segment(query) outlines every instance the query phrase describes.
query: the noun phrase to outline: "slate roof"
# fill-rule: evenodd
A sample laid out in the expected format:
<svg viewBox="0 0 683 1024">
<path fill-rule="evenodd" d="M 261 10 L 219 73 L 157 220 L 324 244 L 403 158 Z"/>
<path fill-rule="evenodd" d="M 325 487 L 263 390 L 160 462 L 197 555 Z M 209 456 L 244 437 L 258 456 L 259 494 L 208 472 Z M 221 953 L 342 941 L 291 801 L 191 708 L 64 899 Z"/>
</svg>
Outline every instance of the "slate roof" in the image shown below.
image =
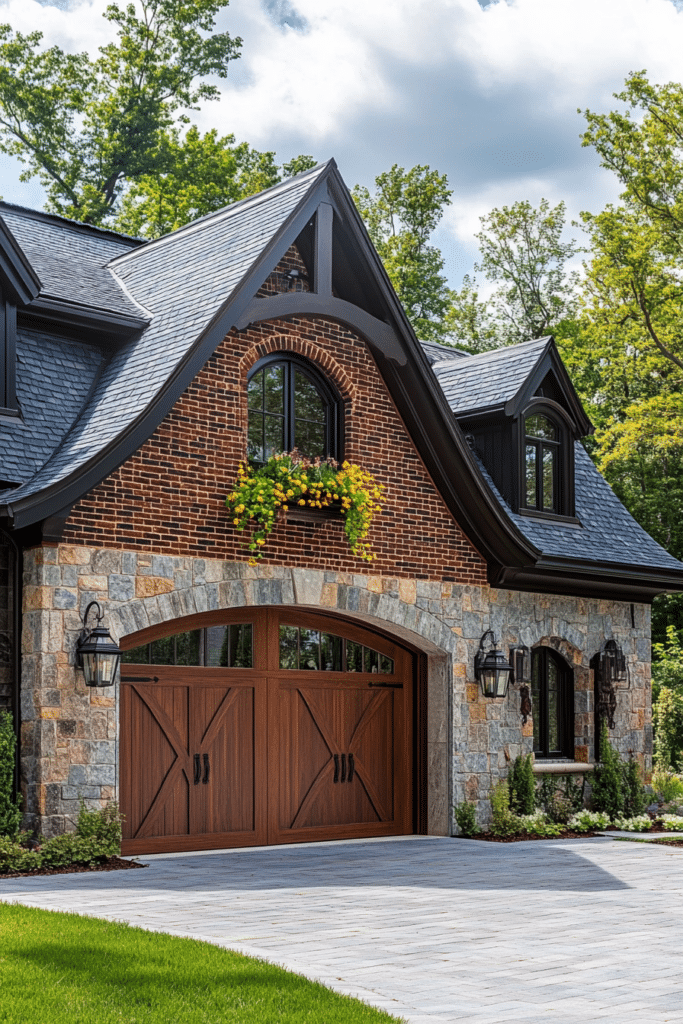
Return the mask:
<svg viewBox="0 0 683 1024">
<path fill-rule="evenodd" d="M 140 317 L 141 310 L 125 293 L 106 266 L 110 260 L 140 245 L 140 241 L 109 232 L 85 227 L 81 224 L 64 219 L 36 213 L 22 208 L 1 203 L 0 215 L 29 261 L 41 281 L 41 296 L 75 302 L 91 308 Z"/>
<path fill-rule="evenodd" d="M 485 408 L 502 406 L 517 395 L 548 346 L 551 339 L 547 337 L 471 356 L 461 360 L 447 359 L 433 364 L 433 370 L 452 410 L 459 416 Z"/>
<path fill-rule="evenodd" d="M 65 299 L 80 280 L 80 295 L 90 306 L 140 314 L 141 308 L 149 314 L 150 324 L 140 335 L 110 356 L 91 397 L 70 431 L 58 430 L 51 455 L 28 479 L 29 472 L 45 453 L 38 423 L 24 441 L 25 468 L 20 479 L 27 481 L 11 493 L 12 504 L 59 482 L 107 447 L 157 397 L 205 329 L 237 287 L 323 168 L 319 166 L 263 193 L 221 210 L 158 240 L 141 245 L 135 240 L 85 230 L 68 222 L 53 223 L 15 209 L 0 208 L 0 213 L 38 272 L 44 288 Z M 67 375 L 60 374 L 58 361 L 55 380 L 69 393 Z M 73 238 L 79 239 L 71 266 L 66 257 Z M 41 231 L 46 232 L 46 241 L 40 242 Z"/>
<path fill-rule="evenodd" d="M 436 363 L 446 360 L 458 360 L 470 356 L 470 353 L 454 347 L 444 345 L 434 342 L 420 341 L 421 346 L 429 362 L 432 366 Z"/>
</svg>

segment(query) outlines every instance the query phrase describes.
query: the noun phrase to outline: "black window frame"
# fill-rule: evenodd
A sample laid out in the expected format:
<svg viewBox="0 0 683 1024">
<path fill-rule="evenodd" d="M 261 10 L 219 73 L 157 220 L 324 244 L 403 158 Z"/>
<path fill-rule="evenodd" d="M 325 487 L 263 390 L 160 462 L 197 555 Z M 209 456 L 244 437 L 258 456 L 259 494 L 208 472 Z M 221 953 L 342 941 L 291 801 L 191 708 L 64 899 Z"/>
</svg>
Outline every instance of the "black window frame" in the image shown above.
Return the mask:
<svg viewBox="0 0 683 1024">
<path fill-rule="evenodd" d="M 342 400 L 332 383 L 312 363 L 296 354 L 288 352 L 278 352 L 265 357 L 256 362 L 249 372 L 247 378 L 247 386 L 256 375 L 269 367 L 280 365 L 284 367 L 284 376 L 283 451 L 292 451 L 295 447 L 296 418 L 295 407 L 295 377 L 297 372 L 308 378 L 322 399 L 325 411 L 325 449 L 320 458 L 331 458 L 341 462 L 343 458 L 343 431 Z M 251 464 L 257 466 L 264 465 L 260 460 L 249 459 Z M 247 416 L 251 413 L 248 407 Z M 247 424 L 247 436 L 249 428 Z"/>
<path fill-rule="evenodd" d="M 16 391 L 16 351 L 17 317 L 16 306 L 0 291 L 0 361 L 1 365 L 0 378 L 0 416 L 19 417 L 20 415 Z"/>
<path fill-rule="evenodd" d="M 556 651 L 549 647 L 541 646 L 532 650 L 532 681 L 531 690 L 534 725 L 534 755 L 537 760 L 563 758 L 574 759 L 574 675 L 566 660 Z M 557 720 L 559 744 L 558 748 L 550 749 L 549 695 L 549 664 L 552 660 L 557 665 L 559 686 L 558 701 L 558 716 Z M 538 670 L 540 685 L 536 688 L 534 676 Z"/>
<path fill-rule="evenodd" d="M 575 431 L 565 411 L 555 401 L 536 397 L 521 413 L 517 422 L 518 442 L 518 496 L 517 509 L 524 515 L 549 519 L 559 519 L 576 523 L 574 500 L 574 441 Z M 555 451 L 553 509 L 543 508 L 542 488 L 543 476 L 542 455 L 544 448 Z M 526 454 L 527 444 L 536 446 L 536 505 L 527 505 Z M 527 435 L 526 420 L 536 415 L 544 416 L 555 428 L 556 440 L 551 441 Z"/>
</svg>

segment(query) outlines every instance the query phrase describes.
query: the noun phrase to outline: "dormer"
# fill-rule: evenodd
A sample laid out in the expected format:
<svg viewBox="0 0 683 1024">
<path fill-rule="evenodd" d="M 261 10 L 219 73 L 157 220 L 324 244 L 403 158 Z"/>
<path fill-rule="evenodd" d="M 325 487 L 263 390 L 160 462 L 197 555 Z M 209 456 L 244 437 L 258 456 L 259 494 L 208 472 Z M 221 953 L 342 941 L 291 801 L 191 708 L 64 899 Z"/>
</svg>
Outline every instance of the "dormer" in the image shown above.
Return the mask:
<svg viewBox="0 0 683 1024">
<path fill-rule="evenodd" d="M 593 430 L 561 360 L 553 339 L 545 338 L 466 358 L 436 362 L 433 368 L 470 445 L 512 511 L 527 516 L 553 520 L 575 521 L 574 492 L 574 443 Z"/>
<path fill-rule="evenodd" d="M 40 282 L 18 244 L 2 219 L 0 217 L 0 416 L 18 417 L 20 413 L 16 393 L 16 337 L 17 307 L 27 306 L 40 292 Z"/>
</svg>

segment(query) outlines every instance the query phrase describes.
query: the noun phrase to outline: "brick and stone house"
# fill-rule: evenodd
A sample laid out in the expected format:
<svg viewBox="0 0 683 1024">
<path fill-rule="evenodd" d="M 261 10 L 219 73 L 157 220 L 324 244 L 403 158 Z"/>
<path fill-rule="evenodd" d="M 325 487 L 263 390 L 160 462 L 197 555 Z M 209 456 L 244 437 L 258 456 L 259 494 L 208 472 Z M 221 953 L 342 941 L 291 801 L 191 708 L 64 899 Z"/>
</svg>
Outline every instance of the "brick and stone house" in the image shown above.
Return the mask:
<svg viewBox="0 0 683 1024">
<path fill-rule="evenodd" d="M 82 798 L 95 805 L 118 799 L 124 814 L 127 853 L 409 833 L 452 833 L 452 804 L 470 798 L 486 820 L 490 787 L 518 753 L 535 751 L 537 771 L 581 776 L 594 759 L 600 711 L 610 719 L 612 741 L 651 767 L 649 607 L 655 594 L 683 588 L 683 567 L 637 526 L 595 469 L 579 441 L 591 428 L 551 338 L 476 356 L 416 340 L 333 161 L 155 241 L 146 242 L 0 203 L 0 273 L 3 375 L 0 379 L 0 506 L 3 568 L 0 699 L 17 721 L 26 824 L 49 834 L 70 827 Z M 350 554 L 340 517 L 294 508 L 279 520 L 263 559 L 252 566 L 224 505 L 240 464 L 297 446 L 308 455 L 345 459 L 372 473 L 386 489 L 385 507 L 371 534 L 376 560 L 369 565 Z M 84 613 L 93 600 L 123 653 L 120 678 L 109 688 L 88 687 L 74 657 Z M 514 656 L 518 677 L 500 700 L 485 697 L 474 668 L 493 636 L 504 660 Z M 601 691 L 600 655 L 611 641 L 629 670 L 619 689 Z"/>
</svg>

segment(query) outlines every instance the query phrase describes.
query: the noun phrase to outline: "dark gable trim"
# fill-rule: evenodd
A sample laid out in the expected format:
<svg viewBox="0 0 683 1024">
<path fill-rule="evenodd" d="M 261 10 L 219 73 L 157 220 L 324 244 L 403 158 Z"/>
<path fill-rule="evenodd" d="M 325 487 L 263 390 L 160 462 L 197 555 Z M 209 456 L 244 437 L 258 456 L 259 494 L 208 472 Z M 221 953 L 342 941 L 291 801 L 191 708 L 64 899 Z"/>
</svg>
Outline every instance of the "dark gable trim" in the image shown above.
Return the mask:
<svg viewBox="0 0 683 1024">
<path fill-rule="evenodd" d="M 490 582 L 498 587 L 521 591 L 542 592 L 616 601 L 651 603 L 655 597 L 662 593 L 683 591 L 683 575 L 671 570 L 615 563 L 598 563 L 555 558 L 541 558 L 536 565 L 528 570 L 505 567 Z"/>
<path fill-rule="evenodd" d="M 22 312 L 22 317 L 44 328 L 46 324 L 54 327 L 56 323 L 81 337 L 90 344 L 124 342 L 148 326 L 149 319 L 89 307 L 56 298 L 41 296 Z"/>
<path fill-rule="evenodd" d="M 550 337 L 545 350 L 525 382 L 513 399 L 509 400 L 504 407 L 504 414 L 509 417 L 517 417 L 532 401 L 538 388 L 549 372 L 553 372 L 566 398 L 569 409 L 569 415 L 574 422 L 577 439 L 593 433 L 595 429 L 587 416 L 557 350 L 554 338 Z"/>
<path fill-rule="evenodd" d="M 25 305 L 32 301 L 40 292 L 40 281 L 3 219 L 0 216 L 0 282 L 6 297 L 16 305 Z"/>
</svg>

